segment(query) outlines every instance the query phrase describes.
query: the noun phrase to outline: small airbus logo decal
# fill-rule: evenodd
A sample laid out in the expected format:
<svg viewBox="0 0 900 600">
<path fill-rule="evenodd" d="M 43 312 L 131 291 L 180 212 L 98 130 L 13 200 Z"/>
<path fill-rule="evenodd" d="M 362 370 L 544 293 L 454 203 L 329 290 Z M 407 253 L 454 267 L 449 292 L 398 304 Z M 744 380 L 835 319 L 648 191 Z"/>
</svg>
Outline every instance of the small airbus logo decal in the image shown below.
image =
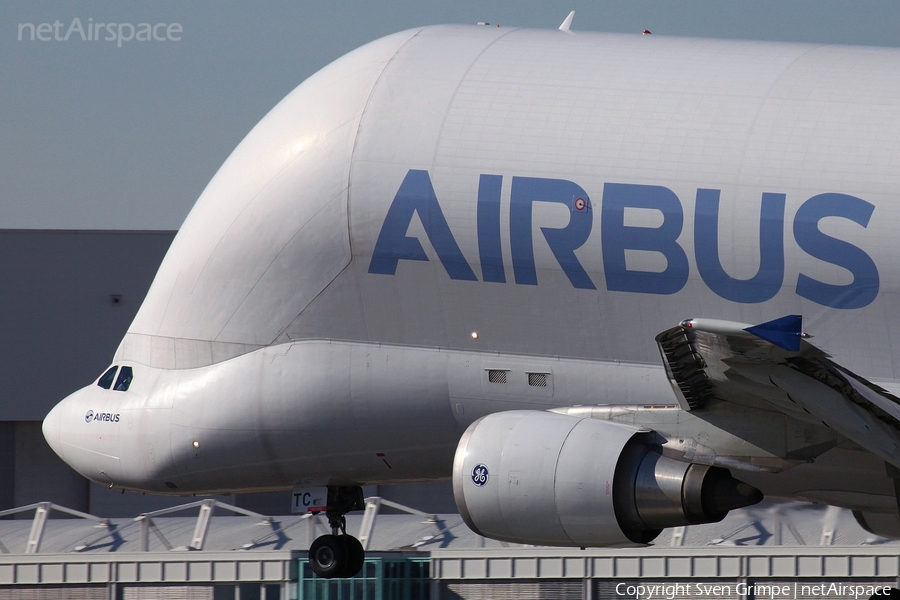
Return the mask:
<svg viewBox="0 0 900 600">
<path fill-rule="evenodd" d="M 488 468 L 483 464 L 479 464 L 474 467 L 472 474 L 472 480 L 476 486 L 480 487 L 486 485 L 489 477 Z"/>
<path fill-rule="evenodd" d="M 98 422 L 105 422 L 118 423 L 120 420 L 120 413 L 114 413 L 98 412 L 96 413 L 92 410 L 88 410 L 85 416 L 85 423 Z"/>
</svg>

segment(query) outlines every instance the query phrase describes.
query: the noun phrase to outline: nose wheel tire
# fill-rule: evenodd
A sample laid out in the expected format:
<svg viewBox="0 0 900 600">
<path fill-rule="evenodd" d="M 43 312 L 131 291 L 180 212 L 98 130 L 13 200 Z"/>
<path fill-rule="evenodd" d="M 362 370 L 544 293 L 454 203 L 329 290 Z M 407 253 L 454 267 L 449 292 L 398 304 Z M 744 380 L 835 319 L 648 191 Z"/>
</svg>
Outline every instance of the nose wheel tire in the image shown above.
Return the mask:
<svg viewBox="0 0 900 600">
<path fill-rule="evenodd" d="M 322 535 L 314 541 L 309 550 L 309 560 L 311 568 L 318 576 L 329 579 L 341 576 L 348 563 L 347 543 L 342 540 L 341 536 L 331 535 Z"/>
<path fill-rule="evenodd" d="M 328 579 L 354 577 L 362 568 L 365 557 L 365 552 L 359 540 L 352 536 L 344 534 L 344 535 L 322 535 L 314 541 L 309 550 L 309 561 L 311 569 L 320 577 Z"/>
</svg>

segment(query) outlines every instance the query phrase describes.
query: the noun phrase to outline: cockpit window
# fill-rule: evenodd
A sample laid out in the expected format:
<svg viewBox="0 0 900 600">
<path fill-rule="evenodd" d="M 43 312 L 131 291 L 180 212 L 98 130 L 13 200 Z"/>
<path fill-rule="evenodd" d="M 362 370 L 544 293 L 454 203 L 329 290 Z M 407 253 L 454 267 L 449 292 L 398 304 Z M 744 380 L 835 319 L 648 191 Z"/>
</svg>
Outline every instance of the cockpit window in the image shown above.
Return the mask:
<svg viewBox="0 0 900 600">
<path fill-rule="evenodd" d="M 120 371 L 114 387 L 114 391 L 127 391 L 133 378 L 133 372 L 131 367 L 127 366 L 123 366 Z"/>
<path fill-rule="evenodd" d="M 114 365 L 107 370 L 98 381 L 97 385 L 102 388 L 107 390 L 111 388 L 113 382 L 115 377 L 116 371 L 118 367 Z"/>
</svg>

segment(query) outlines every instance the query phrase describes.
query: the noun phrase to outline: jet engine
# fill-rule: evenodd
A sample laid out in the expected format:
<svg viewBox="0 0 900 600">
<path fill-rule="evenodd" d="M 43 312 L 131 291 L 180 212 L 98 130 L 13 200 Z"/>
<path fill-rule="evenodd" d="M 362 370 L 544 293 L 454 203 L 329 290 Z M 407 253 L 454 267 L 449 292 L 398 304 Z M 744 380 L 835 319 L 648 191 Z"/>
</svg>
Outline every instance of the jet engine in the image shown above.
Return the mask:
<svg viewBox="0 0 900 600">
<path fill-rule="evenodd" d="M 486 537 L 517 543 L 578 547 L 644 544 L 654 539 L 665 527 L 721 521 L 731 509 L 755 504 L 763 498 L 760 491 L 731 477 L 728 469 L 679 461 L 663 456 L 652 431 L 606 421 L 539 411 L 511 411 L 487 415 L 470 425 L 459 442 L 453 465 L 453 490 L 459 512 L 471 530 Z"/>
</svg>

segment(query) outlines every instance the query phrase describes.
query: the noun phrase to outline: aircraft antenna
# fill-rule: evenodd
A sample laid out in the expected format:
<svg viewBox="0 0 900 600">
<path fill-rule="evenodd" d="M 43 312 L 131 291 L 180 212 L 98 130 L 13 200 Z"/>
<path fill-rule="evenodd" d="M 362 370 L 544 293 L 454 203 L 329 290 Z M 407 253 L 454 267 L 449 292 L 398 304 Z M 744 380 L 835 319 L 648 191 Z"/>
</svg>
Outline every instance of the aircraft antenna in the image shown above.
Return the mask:
<svg viewBox="0 0 900 600">
<path fill-rule="evenodd" d="M 562 23 L 559 28 L 559 30 L 564 31 L 569 31 L 574 17 L 575 12 L 573 9 L 568 15 Z"/>
</svg>

